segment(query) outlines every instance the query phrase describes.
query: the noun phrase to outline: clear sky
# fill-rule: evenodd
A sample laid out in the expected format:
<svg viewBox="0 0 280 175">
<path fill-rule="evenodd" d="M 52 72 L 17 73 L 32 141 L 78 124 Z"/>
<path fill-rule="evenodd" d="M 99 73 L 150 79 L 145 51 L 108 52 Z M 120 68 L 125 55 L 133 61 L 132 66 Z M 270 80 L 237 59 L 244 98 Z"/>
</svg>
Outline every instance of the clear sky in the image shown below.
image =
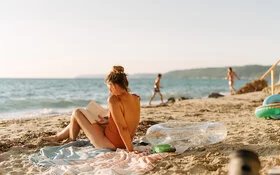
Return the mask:
<svg viewBox="0 0 280 175">
<path fill-rule="evenodd" d="M 123 65 L 129 74 L 140 73 L 164 73 L 172 70 L 196 68 L 211 67 L 238 66 L 251 64 L 272 65 L 279 59 L 280 25 L 280 0 L 274 0 L 191 0 L 63 0 L 2 0 L 0 7 L 0 77 L 72 78 L 79 75 L 98 74 L 107 74 L 113 65 Z"/>
</svg>

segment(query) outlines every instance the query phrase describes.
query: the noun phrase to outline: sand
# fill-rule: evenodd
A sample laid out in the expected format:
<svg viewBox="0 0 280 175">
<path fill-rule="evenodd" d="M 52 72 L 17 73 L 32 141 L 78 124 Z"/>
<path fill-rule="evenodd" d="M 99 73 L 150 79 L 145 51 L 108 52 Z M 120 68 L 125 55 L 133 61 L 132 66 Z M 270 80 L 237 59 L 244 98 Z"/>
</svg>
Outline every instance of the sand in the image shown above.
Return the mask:
<svg viewBox="0 0 280 175">
<path fill-rule="evenodd" d="M 259 156 L 261 163 L 261 167 L 260 174 L 266 174 L 269 169 L 280 165 L 280 131 L 278 131 L 280 124 L 280 120 L 268 120 L 255 117 L 254 112 L 256 108 L 262 104 L 264 98 L 269 95 L 262 92 L 255 92 L 244 94 L 217 98 L 191 99 L 180 101 L 165 106 L 141 107 L 141 122 L 137 134 L 137 139 L 144 135 L 148 127 L 153 124 L 175 120 L 197 122 L 214 121 L 222 123 L 227 127 L 228 133 L 226 139 L 219 143 L 191 148 L 182 154 L 165 159 L 155 163 L 155 168 L 147 174 L 167 174 L 171 175 L 176 174 L 227 174 L 230 158 L 230 154 L 239 149 L 249 149 L 255 151 Z M 41 148 L 48 144 L 41 140 L 42 136 L 46 136 L 54 134 L 68 124 L 69 116 L 56 116 L 41 118 L 4 121 L 0 121 L 0 172 L 3 174 L 40 174 L 48 169 L 32 165 L 28 160 L 29 155 L 36 152 Z M 79 137 L 84 138 L 83 133 Z"/>
</svg>

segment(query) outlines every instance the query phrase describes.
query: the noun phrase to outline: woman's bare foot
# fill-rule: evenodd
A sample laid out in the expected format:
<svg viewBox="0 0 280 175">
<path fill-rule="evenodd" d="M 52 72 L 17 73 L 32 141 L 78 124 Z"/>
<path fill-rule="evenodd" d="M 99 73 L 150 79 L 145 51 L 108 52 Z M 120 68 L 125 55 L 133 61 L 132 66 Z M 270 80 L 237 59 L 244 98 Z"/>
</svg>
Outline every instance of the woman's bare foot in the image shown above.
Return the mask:
<svg viewBox="0 0 280 175">
<path fill-rule="evenodd" d="M 54 136 L 43 137 L 42 139 L 43 141 L 54 142 L 59 142 L 59 140 L 58 136 L 54 135 Z"/>
<path fill-rule="evenodd" d="M 74 141 L 76 140 L 73 140 L 69 138 L 68 138 L 61 143 L 62 144 L 66 144 Z"/>
<path fill-rule="evenodd" d="M 47 142 L 51 145 L 61 145 L 69 143 L 73 141 L 75 141 L 75 140 L 68 138 L 64 140 L 60 140 L 57 135 L 55 135 L 53 136 L 44 137 L 43 136 L 42 141 Z"/>
</svg>

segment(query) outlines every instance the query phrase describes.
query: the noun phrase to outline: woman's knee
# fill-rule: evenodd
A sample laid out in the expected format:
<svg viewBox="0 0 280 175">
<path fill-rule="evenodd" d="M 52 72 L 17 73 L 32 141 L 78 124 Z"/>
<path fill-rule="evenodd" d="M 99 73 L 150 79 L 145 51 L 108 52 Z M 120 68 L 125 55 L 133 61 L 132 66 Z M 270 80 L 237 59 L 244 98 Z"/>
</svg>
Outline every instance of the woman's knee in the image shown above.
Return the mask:
<svg viewBox="0 0 280 175">
<path fill-rule="evenodd" d="M 80 109 L 78 108 L 74 110 L 73 110 L 72 114 L 72 118 L 76 118 L 82 115 L 82 113 Z"/>
</svg>

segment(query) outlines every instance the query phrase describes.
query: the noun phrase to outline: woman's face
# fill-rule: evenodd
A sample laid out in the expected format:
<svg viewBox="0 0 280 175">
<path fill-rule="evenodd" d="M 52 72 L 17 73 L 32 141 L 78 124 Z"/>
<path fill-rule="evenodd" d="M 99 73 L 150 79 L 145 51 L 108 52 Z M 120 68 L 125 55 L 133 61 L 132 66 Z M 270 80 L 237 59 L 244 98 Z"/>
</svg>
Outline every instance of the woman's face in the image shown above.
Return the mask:
<svg viewBox="0 0 280 175">
<path fill-rule="evenodd" d="M 116 95 L 117 94 L 116 85 L 110 82 L 107 82 L 107 86 L 109 91 L 112 95 Z"/>
</svg>

